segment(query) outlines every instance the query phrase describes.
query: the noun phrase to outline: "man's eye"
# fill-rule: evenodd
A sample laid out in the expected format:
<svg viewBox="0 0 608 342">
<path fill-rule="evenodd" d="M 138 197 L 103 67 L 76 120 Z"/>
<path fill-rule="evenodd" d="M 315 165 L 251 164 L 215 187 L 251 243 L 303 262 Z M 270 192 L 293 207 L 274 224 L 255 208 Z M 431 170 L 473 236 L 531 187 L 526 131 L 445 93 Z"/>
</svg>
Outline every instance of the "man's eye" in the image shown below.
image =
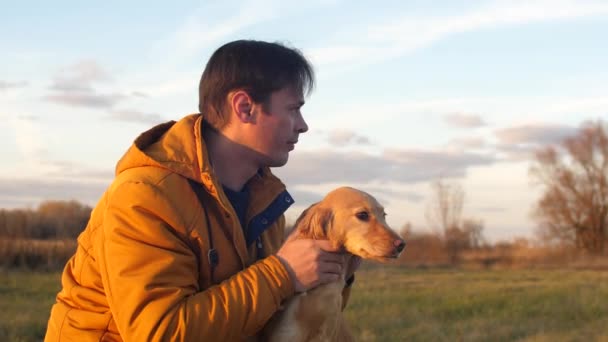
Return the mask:
<svg viewBox="0 0 608 342">
<path fill-rule="evenodd" d="M 369 215 L 368 212 L 364 211 L 356 213 L 356 216 L 359 220 L 366 221 L 369 219 Z"/>
</svg>

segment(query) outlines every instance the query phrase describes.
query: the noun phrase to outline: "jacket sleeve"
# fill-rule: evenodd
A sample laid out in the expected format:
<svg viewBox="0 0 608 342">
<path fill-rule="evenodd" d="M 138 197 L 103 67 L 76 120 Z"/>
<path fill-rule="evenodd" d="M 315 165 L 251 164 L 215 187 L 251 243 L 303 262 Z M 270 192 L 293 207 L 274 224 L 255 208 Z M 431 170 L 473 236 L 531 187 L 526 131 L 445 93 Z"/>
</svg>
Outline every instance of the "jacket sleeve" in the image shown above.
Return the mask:
<svg viewBox="0 0 608 342">
<path fill-rule="evenodd" d="M 142 341 L 158 340 L 187 341 L 213 340 L 222 341 L 239 340 L 255 334 L 266 322 L 278 308 L 282 300 L 292 295 L 294 291 L 289 275 L 280 261 L 274 255 L 264 259 L 217 285 L 203 291 L 198 290 L 198 261 L 188 244 L 185 234 L 173 228 L 185 226 L 176 204 L 169 201 L 154 186 L 141 183 L 124 183 L 114 190 L 108 199 L 104 221 L 102 239 L 98 255 L 101 275 L 109 306 L 123 340 Z"/>
</svg>

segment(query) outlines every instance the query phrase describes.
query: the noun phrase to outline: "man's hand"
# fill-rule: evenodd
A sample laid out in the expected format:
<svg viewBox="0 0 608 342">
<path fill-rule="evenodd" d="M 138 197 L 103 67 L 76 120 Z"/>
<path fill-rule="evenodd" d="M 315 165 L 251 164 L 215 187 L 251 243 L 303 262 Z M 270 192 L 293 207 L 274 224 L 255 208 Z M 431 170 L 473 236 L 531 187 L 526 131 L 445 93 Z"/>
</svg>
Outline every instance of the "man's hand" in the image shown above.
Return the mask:
<svg viewBox="0 0 608 342">
<path fill-rule="evenodd" d="M 301 292 L 306 291 L 319 285 L 329 283 L 340 279 L 344 265 L 342 255 L 338 254 L 338 249 L 330 241 L 324 240 L 320 240 L 302 239 L 298 240 L 292 239 L 288 239 L 279 250 L 277 256 L 285 266 L 292 278 L 296 292 Z"/>
</svg>

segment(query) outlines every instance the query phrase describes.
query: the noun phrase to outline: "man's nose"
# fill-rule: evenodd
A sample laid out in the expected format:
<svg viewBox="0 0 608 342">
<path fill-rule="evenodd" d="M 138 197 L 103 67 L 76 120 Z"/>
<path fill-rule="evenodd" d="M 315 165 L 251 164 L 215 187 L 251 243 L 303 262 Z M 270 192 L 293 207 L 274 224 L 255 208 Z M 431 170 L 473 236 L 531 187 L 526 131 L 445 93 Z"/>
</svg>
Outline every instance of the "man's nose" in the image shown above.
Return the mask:
<svg viewBox="0 0 608 342">
<path fill-rule="evenodd" d="M 299 133 L 303 133 L 307 132 L 309 128 L 307 124 L 302 115 L 301 113 L 299 116 L 299 121 L 297 126 L 297 130 Z"/>
</svg>

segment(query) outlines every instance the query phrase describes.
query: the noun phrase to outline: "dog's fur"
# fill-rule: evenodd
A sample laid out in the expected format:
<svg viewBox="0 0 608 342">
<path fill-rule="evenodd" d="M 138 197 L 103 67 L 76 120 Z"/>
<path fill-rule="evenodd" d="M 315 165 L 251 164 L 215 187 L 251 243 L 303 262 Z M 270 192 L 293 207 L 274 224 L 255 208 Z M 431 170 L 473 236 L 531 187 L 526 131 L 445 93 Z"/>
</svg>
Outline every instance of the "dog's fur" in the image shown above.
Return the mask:
<svg viewBox="0 0 608 342">
<path fill-rule="evenodd" d="M 301 214 L 296 223 L 290 239 L 327 239 L 337 247 L 343 247 L 348 253 L 344 254 L 346 266 L 352 255 L 384 262 L 398 257 L 404 246 L 403 240 L 386 225 L 384 209 L 371 195 L 353 188 L 343 187 L 330 192 L 322 201 L 312 205 Z M 273 342 L 278 341 L 300 342 L 307 341 L 352 341 L 353 339 L 346 326 L 342 314 L 342 291 L 345 286 L 343 273 L 340 281 L 319 286 L 307 292 L 296 295 L 285 303 L 284 309 L 277 312 L 264 329 L 264 340 Z"/>
</svg>

